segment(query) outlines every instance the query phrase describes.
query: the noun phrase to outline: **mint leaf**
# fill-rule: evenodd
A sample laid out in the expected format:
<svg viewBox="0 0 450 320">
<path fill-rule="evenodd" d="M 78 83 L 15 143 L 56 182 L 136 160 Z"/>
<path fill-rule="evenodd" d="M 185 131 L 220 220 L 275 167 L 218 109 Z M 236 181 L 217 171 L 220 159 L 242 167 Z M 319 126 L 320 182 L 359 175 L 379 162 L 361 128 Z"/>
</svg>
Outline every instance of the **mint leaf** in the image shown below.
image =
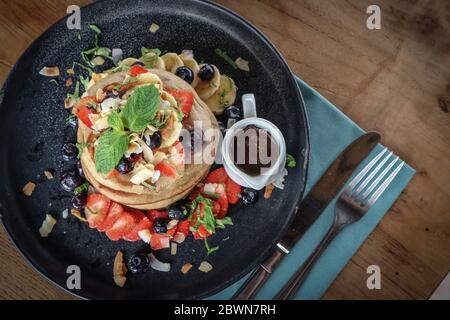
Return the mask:
<svg viewBox="0 0 450 320">
<path fill-rule="evenodd" d="M 222 219 L 217 219 L 216 222 L 216 227 L 219 228 L 224 229 L 225 227 L 225 225 L 233 225 L 233 223 L 231 217 L 226 217 Z"/>
<path fill-rule="evenodd" d="M 291 155 L 290 154 L 286 154 L 286 163 L 287 167 L 292 168 L 296 167 L 296 162 L 295 158 Z"/>
<path fill-rule="evenodd" d="M 93 24 L 92 24 L 88 26 L 90 27 L 89 28 L 93 30 L 96 34 L 101 34 L 101 30 L 97 25 Z"/>
<path fill-rule="evenodd" d="M 107 130 L 101 134 L 99 139 L 99 143 L 95 151 L 94 157 L 96 164 L 96 169 L 99 173 L 108 174 L 119 162 L 127 150 L 129 142 L 129 139 L 126 132 L 121 131 Z"/>
<path fill-rule="evenodd" d="M 115 111 L 113 111 L 108 117 L 108 124 L 113 130 L 118 131 L 124 131 L 124 127 L 123 122 L 119 114 Z"/>
<path fill-rule="evenodd" d="M 206 237 L 204 240 L 205 246 L 207 250 L 207 255 L 211 255 L 210 254 L 215 252 L 219 250 L 219 246 L 218 246 L 211 248 L 208 243 Z"/>
<path fill-rule="evenodd" d="M 77 195 L 83 192 L 87 192 L 90 185 L 88 182 L 86 182 L 74 189 L 74 194 Z"/>
<path fill-rule="evenodd" d="M 160 105 L 160 97 L 159 90 L 153 85 L 148 86 L 144 86 L 136 88 L 127 102 L 121 113 L 124 126 L 134 132 L 140 132 L 146 128 L 153 120 L 159 105 Z"/>
<path fill-rule="evenodd" d="M 89 77 L 83 77 L 81 74 L 79 78 L 80 80 L 80 81 L 84 88 L 84 91 L 87 91 L 88 87 L 88 85 L 90 81 Z"/>
</svg>

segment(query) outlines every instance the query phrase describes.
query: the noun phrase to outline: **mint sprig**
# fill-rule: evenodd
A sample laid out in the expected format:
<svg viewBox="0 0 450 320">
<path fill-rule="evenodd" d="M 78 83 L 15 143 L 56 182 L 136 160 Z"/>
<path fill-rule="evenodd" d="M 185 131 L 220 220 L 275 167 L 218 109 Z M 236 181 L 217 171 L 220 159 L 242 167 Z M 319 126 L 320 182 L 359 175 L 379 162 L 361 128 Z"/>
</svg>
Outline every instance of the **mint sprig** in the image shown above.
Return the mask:
<svg viewBox="0 0 450 320">
<path fill-rule="evenodd" d="M 286 166 L 290 168 L 292 168 L 296 167 L 296 161 L 294 157 L 290 154 L 286 154 Z"/>
<path fill-rule="evenodd" d="M 96 169 L 99 173 L 108 174 L 119 162 L 128 148 L 129 141 L 128 134 L 124 131 L 117 131 L 113 129 L 109 129 L 100 135 L 99 143 L 95 151 L 94 157 L 96 164 Z"/>
<path fill-rule="evenodd" d="M 134 132 L 140 132 L 146 128 L 154 119 L 159 105 L 160 105 L 160 97 L 159 90 L 153 85 L 149 86 L 145 86 L 136 88 L 123 109 L 121 113 L 122 120 L 125 127 Z"/>
</svg>

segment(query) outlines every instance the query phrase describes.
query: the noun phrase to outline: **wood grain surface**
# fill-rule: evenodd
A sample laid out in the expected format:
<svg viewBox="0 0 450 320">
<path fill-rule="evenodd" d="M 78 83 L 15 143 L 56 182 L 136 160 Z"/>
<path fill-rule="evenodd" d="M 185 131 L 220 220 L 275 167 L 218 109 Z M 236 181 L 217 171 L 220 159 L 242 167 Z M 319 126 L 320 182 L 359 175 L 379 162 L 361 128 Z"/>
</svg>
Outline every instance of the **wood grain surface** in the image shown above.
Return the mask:
<svg viewBox="0 0 450 320">
<path fill-rule="evenodd" d="M 384 143 L 417 170 L 417 174 L 385 217 L 325 294 L 323 299 L 427 299 L 450 268 L 450 115 L 448 111 L 450 104 L 450 2 L 445 0 L 375 0 L 381 8 L 382 30 L 367 30 L 366 25 L 366 8 L 373 2 L 364 0 L 220 0 L 219 2 L 252 22 L 278 47 L 295 73 L 325 96 L 364 129 L 375 129 L 382 133 Z M 2 0 L 0 4 L 0 83 L 4 82 L 9 71 L 19 56 L 33 40 L 57 20 L 65 15 L 67 6 L 71 4 L 84 5 L 91 1 L 63 0 Z M 46 280 L 30 267 L 21 256 L 2 229 L 0 233 L 0 299 L 68 299 L 72 297 Z M 368 290 L 366 268 L 373 264 L 380 265 L 382 272 L 382 290 Z"/>
</svg>

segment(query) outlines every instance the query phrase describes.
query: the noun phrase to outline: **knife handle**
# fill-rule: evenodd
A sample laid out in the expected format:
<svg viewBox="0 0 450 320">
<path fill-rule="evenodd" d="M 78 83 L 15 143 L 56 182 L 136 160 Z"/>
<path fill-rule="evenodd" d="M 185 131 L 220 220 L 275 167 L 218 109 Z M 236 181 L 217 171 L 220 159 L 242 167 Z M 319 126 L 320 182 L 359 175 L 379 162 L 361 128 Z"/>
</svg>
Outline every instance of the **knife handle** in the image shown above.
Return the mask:
<svg viewBox="0 0 450 320">
<path fill-rule="evenodd" d="M 259 266 L 233 296 L 232 299 L 235 300 L 249 300 L 254 299 L 257 293 L 264 284 L 269 278 L 273 271 L 285 255 L 286 254 L 278 249 L 262 263 Z"/>
</svg>

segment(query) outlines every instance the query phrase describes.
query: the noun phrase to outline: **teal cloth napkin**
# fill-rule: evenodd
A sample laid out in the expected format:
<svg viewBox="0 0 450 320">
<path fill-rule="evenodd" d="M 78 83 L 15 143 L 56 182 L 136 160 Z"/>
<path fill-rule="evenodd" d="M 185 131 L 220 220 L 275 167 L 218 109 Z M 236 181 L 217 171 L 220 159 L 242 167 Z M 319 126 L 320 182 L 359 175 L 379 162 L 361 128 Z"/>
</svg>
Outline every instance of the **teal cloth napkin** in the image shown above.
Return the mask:
<svg viewBox="0 0 450 320">
<path fill-rule="evenodd" d="M 345 229 L 330 245 L 317 262 L 297 294 L 294 299 L 319 299 L 335 279 L 392 205 L 413 176 L 416 171 L 406 164 L 388 188 L 361 220 Z M 303 95 L 310 124 L 310 150 L 311 154 L 309 167 L 308 178 L 305 196 L 330 164 L 348 144 L 364 133 L 364 131 L 326 99 L 300 79 L 296 78 L 299 87 Z M 331 225 L 333 216 L 336 199 L 334 199 L 322 214 L 293 249 L 285 258 L 258 294 L 256 299 L 272 299 L 298 268 L 308 257 L 323 237 Z M 229 299 L 245 281 L 248 275 L 242 279 L 209 299 Z M 368 162 L 383 148 L 379 145 L 364 162 L 360 168 Z"/>
</svg>

